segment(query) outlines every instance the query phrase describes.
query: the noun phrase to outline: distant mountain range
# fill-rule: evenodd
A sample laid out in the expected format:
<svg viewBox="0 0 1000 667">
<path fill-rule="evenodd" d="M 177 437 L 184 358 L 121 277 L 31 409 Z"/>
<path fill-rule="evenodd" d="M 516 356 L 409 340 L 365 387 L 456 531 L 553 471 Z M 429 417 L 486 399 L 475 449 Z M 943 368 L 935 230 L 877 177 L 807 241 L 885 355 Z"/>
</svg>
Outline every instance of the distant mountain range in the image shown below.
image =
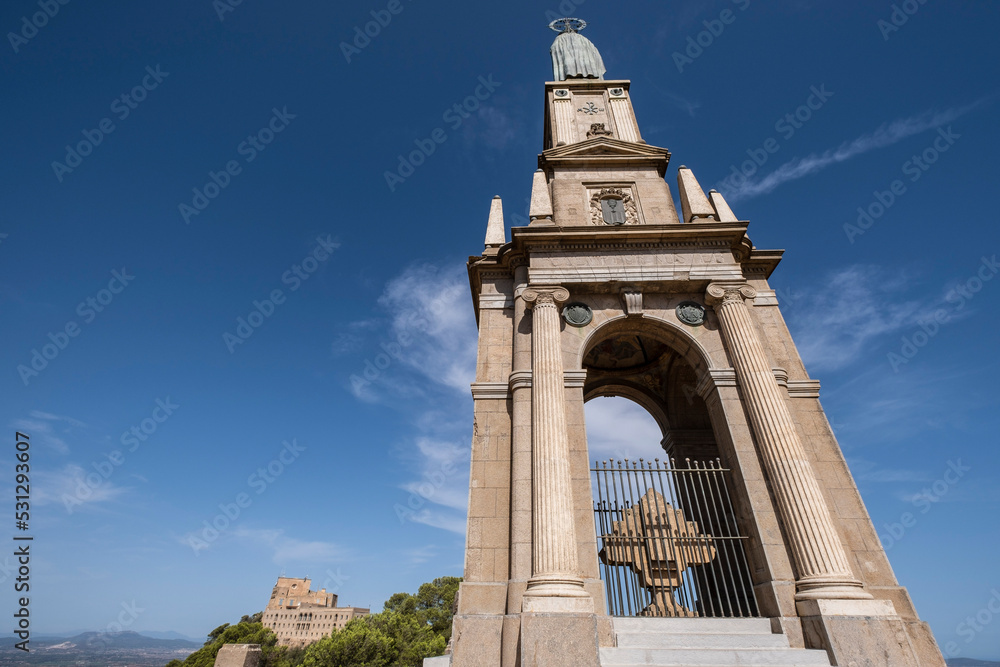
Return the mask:
<svg viewBox="0 0 1000 667">
<path fill-rule="evenodd" d="M 159 637 L 146 636 L 135 632 L 126 631 L 113 634 L 93 632 L 85 632 L 69 637 L 32 637 L 30 644 L 30 652 L 26 653 L 15 648 L 12 636 L 0 643 L 0 666 L 59 667 L 84 664 L 114 667 L 161 667 L 174 658 L 181 659 L 203 646 L 201 642 L 175 638 L 163 638 L 162 635 L 178 635 L 170 632 L 155 632 Z"/>
<path fill-rule="evenodd" d="M 206 638 L 199 638 L 181 634 L 175 631 L 143 631 L 139 633 L 131 633 L 154 639 L 176 639 L 196 643 L 199 647 L 202 646 Z M 51 640 L 58 640 L 65 641 L 82 635 L 93 634 L 98 634 L 93 632 L 85 630 L 75 630 L 73 631 L 56 634 L 40 634 L 32 633 L 31 639 L 33 645 L 36 641 Z M 0 634 L 0 642 L 5 642 L 10 639 L 14 639 L 14 635 L 8 633 L 6 634 Z"/>
<path fill-rule="evenodd" d="M 979 660 L 967 658 L 952 658 L 946 660 L 946 664 L 950 667 L 1000 667 L 1000 662 Z"/>
</svg>

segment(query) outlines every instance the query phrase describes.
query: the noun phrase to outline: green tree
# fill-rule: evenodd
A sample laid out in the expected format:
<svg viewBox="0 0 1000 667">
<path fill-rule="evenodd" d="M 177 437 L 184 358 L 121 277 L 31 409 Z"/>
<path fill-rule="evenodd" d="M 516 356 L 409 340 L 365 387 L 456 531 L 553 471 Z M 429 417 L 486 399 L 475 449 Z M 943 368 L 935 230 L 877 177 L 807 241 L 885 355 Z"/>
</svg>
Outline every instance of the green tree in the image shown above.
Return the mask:
<svg viewBox="0 0 1000 667">
<path fill-rule="evenodd" d="M 218 638 L 230 625 L 229 623 L 224 623 L 208 633 L 208 638 L 205 644 L 209 644 L 217 640 Z"/>
<path fill-rule="evenodd" d="M 421 667 L 423 658 L 444 654 L 448 640 L 434 631 L 432 627 L 417 614 L 406 614 L 393 611 L 385 611 L 362 619 L 368 624 L 395 640 L 397 653 L 393 663 L 394 667 Z"/>
<path fill-rule="evenodd" d="M 440 577 L 431 582 L 422 584 L 416 595 L 405 593 L 396 593 L 385 603 L 384 610 L 413 616 L 430 627 L 435 633 L 444 638 L 446 643 L 451 638 L 451 632 L 454 602 L 461 579 L 456 577 Z"/>
<path fill-rule="evenodd" d="M 252 615 L 245 615 L 240 618 L 240 623 L 258 623 L 262 622 L 263 614 L 262 610 Z"/>
<path fill-rule="evenodd" d="M 284 647 L 277 647 L 277 638 L 271 630 L 263 627 L 259 622 L 241 622 L 236 625 L 223 624 L 209 633 L 209 639 L 202 648 L 188 656 L 182 663 L 171 662 L 171 667 L 175 667 L 177 663 L 183 667 L 214 667 L 215 660 L 219 651 L 224 644 L 260 644 L 262 651 L 262 658 L 261 667 L 279 667 L 284 651 Z"/>
<path fill-rule="evenodd" d="M 262 648 L 262 667 L 422 667 L 423 658 L 443 655 L 450 637 L 454 603 L 461 578 L 442 577 L 421 585 L 416 594 L 396 593 L 385 603 L 383 612 L 351 620 L 345 627 L 304 648 L 278 647 L 275 635 L 260 623 L 263 614 L 246 615 L 235 625 L 223 624 L 210 632 L 204 647 L 183 661 L 172 661 L 167 667 L 213 667 L 218 650 L 226 643 L 243 643 L 260 644 Z"/>
<path fill-rule="evenodd" d="M 395 640 L 378 628 L 366 622 L 367 618 L 350 620 L 344 628 L 306 647 L 302 667 L 389 667 L 398 654 Z"/>
</svg>

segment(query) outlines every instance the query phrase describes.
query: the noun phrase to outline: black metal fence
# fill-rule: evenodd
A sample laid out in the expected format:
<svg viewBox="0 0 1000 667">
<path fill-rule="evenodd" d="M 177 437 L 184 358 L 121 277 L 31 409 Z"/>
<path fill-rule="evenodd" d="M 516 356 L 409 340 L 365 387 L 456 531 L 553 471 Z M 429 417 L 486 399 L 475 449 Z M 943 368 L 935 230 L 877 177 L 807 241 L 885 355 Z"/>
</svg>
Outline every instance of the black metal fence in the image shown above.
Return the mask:
<svg viewBox="0 0 1000 667">
<path fill-rule="evenodd" d="M 626 461 L 595 463 L 595 517 L 602 574 L 611 616 L 728 617 L 758 616 L 743 540 L 738 530 L 726 482 L 727 470 L 717 461 L 704 463 L 687 460 L 683 469 L 664 462 Z"/>
</svg>

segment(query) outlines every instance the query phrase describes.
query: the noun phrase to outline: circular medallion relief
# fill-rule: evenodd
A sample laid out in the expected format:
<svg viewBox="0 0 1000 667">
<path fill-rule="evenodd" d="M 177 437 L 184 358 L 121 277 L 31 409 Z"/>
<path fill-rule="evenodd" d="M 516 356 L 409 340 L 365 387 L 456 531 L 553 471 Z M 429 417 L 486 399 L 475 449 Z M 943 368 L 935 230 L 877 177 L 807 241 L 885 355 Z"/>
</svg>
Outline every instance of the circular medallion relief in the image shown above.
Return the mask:
<svg viewBox="0 0 1000 667">
<path fill-rule="evenodd" d="M 563 317 L 568 324 L 579 327 L 585 326 L 591 322 L 593 318 L 592 310 L 586 305 L 582 303 L 573 303 L 565 305 L 562 312 Z"/>
<path fill-rule="evenodd" d="M 693 301 L 683 301 L 676 308 L 676 315 L 683 323 L 694 326 L 704 324 L 706 311 L 702 305 Z"/>
</svg>

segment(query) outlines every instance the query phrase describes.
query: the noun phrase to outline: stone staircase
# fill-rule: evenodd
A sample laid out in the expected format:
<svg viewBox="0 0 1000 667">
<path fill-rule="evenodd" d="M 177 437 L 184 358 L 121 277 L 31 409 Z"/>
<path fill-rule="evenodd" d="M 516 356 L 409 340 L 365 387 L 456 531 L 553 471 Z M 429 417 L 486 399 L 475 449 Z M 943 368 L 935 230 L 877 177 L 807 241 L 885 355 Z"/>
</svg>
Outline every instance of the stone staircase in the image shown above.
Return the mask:
<svg viewBox="0 0 1000 667">
<path fill-rule="evenodd" d="M 785 635 L 772 633 L 769 619 L 698 618 L 694 619 L 670 618 L 616 618 L 612 620 L 617 647 L 600 649 L 601 667 L 666 666 L 687 667 L 702 666 L 723 667 L 753 665 L 769 665 L 787 667 L 829 667 L 830 663 L 825 650 L 791 649 Z"/>
</svg>

